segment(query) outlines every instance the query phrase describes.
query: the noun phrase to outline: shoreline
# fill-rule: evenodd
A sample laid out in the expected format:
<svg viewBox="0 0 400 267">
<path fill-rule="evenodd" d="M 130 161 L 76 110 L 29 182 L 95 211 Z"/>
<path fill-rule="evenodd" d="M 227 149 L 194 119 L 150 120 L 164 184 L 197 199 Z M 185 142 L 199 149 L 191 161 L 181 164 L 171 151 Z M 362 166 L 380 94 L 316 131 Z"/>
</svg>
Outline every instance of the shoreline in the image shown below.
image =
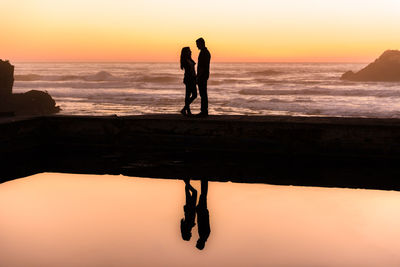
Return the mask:
<svg viewBox="0 0 400 267">
<path fill-rule="evenodd" d="M 41 172 L 54 172 L 100 174 L 119 174 L 130 176 L 179 179 L 184 178 L 253 183 L 266 183 L 270 184 L 359 188 L 399 190 L 400 182 L 397 181 L 400 173 L 400 119 L 319 117 L 257 116 L 210 116 L 206 118 L 190 118 L 172 114 L 165 115 L 111 116 L 100 117 L 56 115 L 36 117 L 22 117 L 0 118 L 0 159 L 3 166 L 0 182 L 3 182 Z"/>
</svg>

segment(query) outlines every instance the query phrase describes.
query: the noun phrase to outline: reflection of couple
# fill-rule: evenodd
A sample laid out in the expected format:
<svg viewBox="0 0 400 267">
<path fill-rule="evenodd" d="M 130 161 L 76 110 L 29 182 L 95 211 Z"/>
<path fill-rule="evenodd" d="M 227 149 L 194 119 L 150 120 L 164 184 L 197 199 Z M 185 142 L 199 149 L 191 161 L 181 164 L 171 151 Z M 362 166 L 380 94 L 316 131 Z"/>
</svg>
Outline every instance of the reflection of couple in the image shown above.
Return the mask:
<svg viewBox="0 0 400 267">
<path fill-rule="evenodd" d="M 197 98 L 197 92 L 196 83 L 198 87 L 201 100 L 201 112 L 197 115 L 203 117 L 208 116 L 208 103 L 207 86 L 207 82 L 209 77 L 210 67 L 210 61 L 211 57 L 210 53 L 206 47 L 205 42 L 203 38 L 199 38 L 196 42 L 197 47 L 200 51 L 198 59 L 197 74 L 196 76 L 195 63 L 191 57 L 192 52 L 189 47 L 182 48 L 180 61 L 181 69 L 185 71 L 184 76 L 184 83 L 186 87 L 185 104 L 184 108 L 180 111 L 184 115 L 192 115 L 190 108 L 190 104 Z"/>
<path fill-rule="evenodd" d="M 183 239 L 187 241 L 191 239 L 192 234 L 191 233 L 192 229 L 195 225 L 195 218 L 197 212 L 197 219 L 199 239 L 197 241 L 196 247 L 201 250 L 203 249 L 211 231 L 210 228 L 209 216 L 209 212 L 207 208 L 207 203 L 208 181 L 203 179 L 201 181 L 201 192 L 198 205 L 196 207 L 197 197 L 197 190 L 193 188 L 190 184 L 190 179 L 185 180 L 185 187 L 186 203 L 184 209 L 185 217 L 181 221 L 181 234 Z"/>
</svg>

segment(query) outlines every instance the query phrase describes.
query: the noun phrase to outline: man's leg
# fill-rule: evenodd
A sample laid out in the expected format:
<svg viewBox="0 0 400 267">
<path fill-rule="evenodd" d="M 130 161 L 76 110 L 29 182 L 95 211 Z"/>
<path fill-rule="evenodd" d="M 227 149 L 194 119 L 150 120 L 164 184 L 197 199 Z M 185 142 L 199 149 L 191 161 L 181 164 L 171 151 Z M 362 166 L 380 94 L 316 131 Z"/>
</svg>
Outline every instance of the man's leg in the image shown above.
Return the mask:
<svg viewBox="0 0 400 267">
<path fill-rule="evenodd" d="M 201 192 L 199 200 L 199 206 L 201 206 L 203 208 L 207 209 L 207 203 L 208 185 L 208 180 L 203 178 L 202 180 L 201 178 Z"/>
<path fill-rule="evenodd" d="M 201 99 L 201 113 L 206 114 L 208 114 L 208 102 L 207 85 L 207 81 L 203 81 L 198 83 L 199 91 Z"/>
</svg>

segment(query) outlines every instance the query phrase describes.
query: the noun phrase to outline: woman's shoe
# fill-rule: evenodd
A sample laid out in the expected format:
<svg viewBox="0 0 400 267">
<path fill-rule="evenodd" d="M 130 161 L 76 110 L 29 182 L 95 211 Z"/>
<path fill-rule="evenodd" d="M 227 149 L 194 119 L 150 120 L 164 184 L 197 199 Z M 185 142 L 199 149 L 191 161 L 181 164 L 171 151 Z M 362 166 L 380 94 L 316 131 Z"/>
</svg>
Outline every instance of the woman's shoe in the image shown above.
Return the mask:
<svg viewBox="0 0 400 267">
<path fill-rule="evenodd" d="M 187 115 L 186 112 L 186 111 L 187 110 L 185 106 L 181 111 L 181 114 L 185 116 Z"/>
<path fill-rule="evenodd" d="M 186 114 L 187 116 L 191 116 L 192 114 L 190 108 L 186 108 Z"/>
</svg>

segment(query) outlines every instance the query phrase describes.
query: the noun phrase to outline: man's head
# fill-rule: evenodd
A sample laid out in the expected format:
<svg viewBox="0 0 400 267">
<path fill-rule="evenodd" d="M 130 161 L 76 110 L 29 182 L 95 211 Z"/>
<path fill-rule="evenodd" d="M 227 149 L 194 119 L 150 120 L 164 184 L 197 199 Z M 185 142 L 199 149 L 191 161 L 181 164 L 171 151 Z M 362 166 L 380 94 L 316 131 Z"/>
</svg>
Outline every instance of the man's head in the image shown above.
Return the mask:
<svg viewBox="0 0 400 267">
<path fill-rule="evenodd" d="M 198 49 L 202 50 L 201 49 L 205 48 L 205 40 L 202 38 L 200 38 L 196 40 L 196 44 L 198 48 Z"/>
</svg>

